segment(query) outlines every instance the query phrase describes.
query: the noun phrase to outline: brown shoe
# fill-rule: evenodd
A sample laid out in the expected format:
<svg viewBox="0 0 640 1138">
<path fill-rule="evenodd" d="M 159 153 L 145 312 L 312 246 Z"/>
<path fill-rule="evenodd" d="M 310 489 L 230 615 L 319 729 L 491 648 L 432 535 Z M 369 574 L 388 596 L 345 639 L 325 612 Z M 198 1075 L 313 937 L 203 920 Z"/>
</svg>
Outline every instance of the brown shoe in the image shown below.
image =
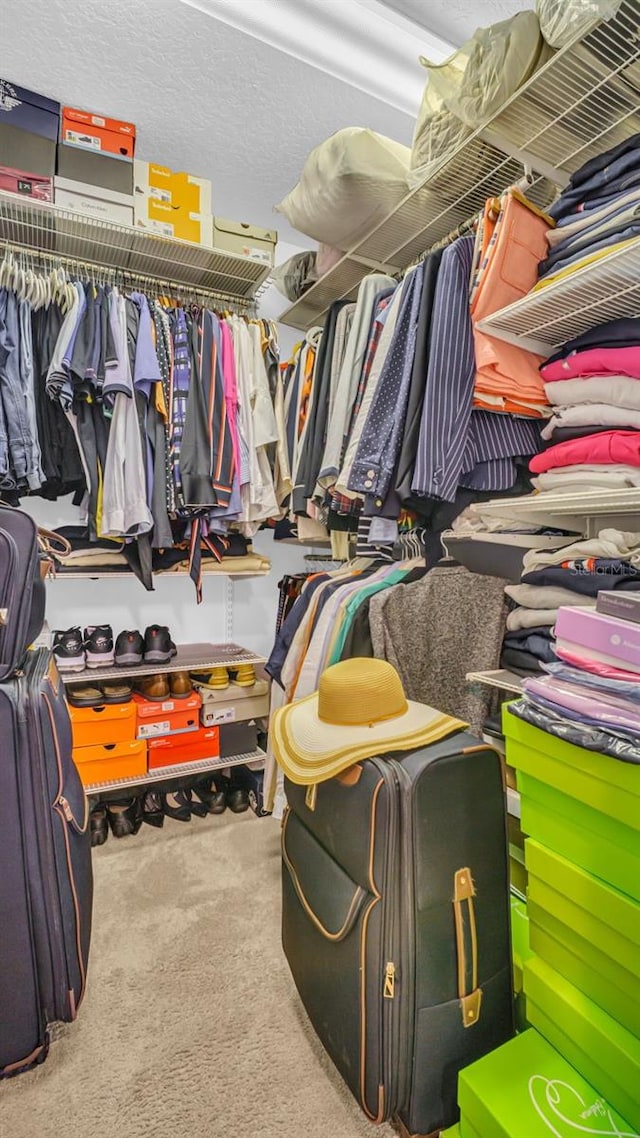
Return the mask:
<svg viewBox="0 0 640 1138">
<path fill-rule="evenodd" d="M 148 700 L 156 702 L 162 702 L 170 698 L 170 689 L 168 677 L 166 673 L 159 673 L 153 675 L 142 677 L 136 681 L 136 690 Z"/>
<path fill-rule="evenodd" d="M 116 704 L 130 702 L 132 694 L 132 684 L 121 681 L 110 681 L 101 684 L 104 702 L 108 704 Z"/>
<path fill-rule="evenodd" d="M 68 702 L 72 705 L 78 707 L 93 707 L 101 705 L 106 701 L 102 691 L 98 688 L 88 684 L 70 685 L 66 690 L 66 697 Z"/>
<path fill-rule="evenodd" d="M 192 693 L 193 689 L 191 679 L 187 671 L 179 671 L 170 673 L 168 677 L 170 686 L 171 698 L 186 698 Z"/>
</svg>

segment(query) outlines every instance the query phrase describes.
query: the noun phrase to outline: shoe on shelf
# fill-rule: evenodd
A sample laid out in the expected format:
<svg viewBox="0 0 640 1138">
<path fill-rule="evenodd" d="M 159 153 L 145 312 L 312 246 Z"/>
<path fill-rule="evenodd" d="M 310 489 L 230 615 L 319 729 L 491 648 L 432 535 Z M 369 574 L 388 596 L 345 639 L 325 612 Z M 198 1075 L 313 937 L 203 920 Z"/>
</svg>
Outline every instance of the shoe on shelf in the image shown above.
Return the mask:
<svg viewBox="0 0 640 1138">
<path fill-rule="evenodd" d="M 86 664 L 86 656 L 82 634 L 80 627 L 73 627 L 67 630 L 60 630 L 54 631 L 53 650 L 55 661 L 60 672 L 75 672 L 84 671 Z"/>
<path fill-rule="evenodd" d="M 130 702 L 133 690 L 131 684 L 123 681 L 110 681 L 101 683 L 101 687 L 103 695 L 103 702 L 106 704 L 117 704 Z"/>
<path fill-rule="evenodd" d="M 216 667 L 211 670 L 206 672 L 192 673 L 193 677 L 201 684 L 214 690 L 225 690 L 229 685 L 229 675 L 226 667 Z"/>
<path fill-rule="evenodd" d="M 87 664 L 87 668 L 100 668 L 114 665 L 114 652 L 113 633 L 110 625 L 90 626 L 85 629 L 85 646 Z"/>
<path fill-rule="evenodd" d="M 193 792 L 207 808 L 208 813 L 213 814 L 221 814 L 225 812 L 227 804 L 225 790 L 221 782 L 217 781 L 214 777 L 208 777 L 196 783 L 193 785 Z"/>
<path fill-rule="evenodd" d="M 187 822 L 191 820 L 190 797 L 190 793 L 184 790 L 167 791 L 161 795 L 163 812 L 166 816 L 180 821 Z"/>
<path fill-rule="evenodd" d="M 151 790 L 146 793 L 142 799 L 142 817 L 144 822 L 157 828 L 162 828 L 164 821 L 163 800 L 162 795 L 159 791 Z"/>
<path fill-rule="evenodd" d="M 227 778 L 225 781 L 225 795 L 228 808 L 234 813 L 242 813 L 248 810 L 250 805 L 249 794 L 247 789 L 238 785 L 233 782 L 233 778 Z"/>
<path fill-rule="evenodd" d="M 104 845 L 108 837 L 109 828 L 107 820 L 107 810 L 104 803 L 99 803 L 91 810 L 90 819 L 91 847 Z"/>
<path fill-rule="evenodd" d="M 84 683 L 85 684 L 70 685 L 66 690 L 66 697 L 69 704 L 78 708 L 87 707 L 94 707 L 102 705 L 106 701 L 102 691 L 99 687 Z"/>
<path fill-rule="evenodd" d="M 177 648 L 171 638 L 168 626 L 148 626 L 144 635 L 144 664 L 152 663 L 167 664 L 177 653 Z"/>
<path fill-rule="evenodd" d="M 168 677 L 169 681 L 171 697 L 176 699 L 187 698 L 193 693 L 193 686 L 188 671 L 171 672 Z"/>
<path fill-rule="evenodd" d="M 115 645 L 115 665 L 119 667 L 140 665 L 143 661 L 144 649 L 144 639 L 140 632 L 136 630 L 124 630 L 118 635 Z"/>
<path fill-rule="evenodd" d="M 107 816 L 112 833 L 115 839 L 137 834 L 142 824 L 142 814 L 139 798 L 134 798 L 116 802 L 110 802 L 106 804 Z"/>
<path fill-rule="evenodd" d="M 148 700 L 155 702 L 163 702 L 170 698 L 170 687 L 168 677 L 166 673 L 159 673 L 148 676 L 141 677 L 135 681 L 135 688 L 138 693 Z"/>
<path fill-rule="evenodd" d="M 255 685 L 256 681 L 255 668 L 254 664 L 238 664 L 233 669 L 235 675 L 232 680 L 237 686 L 246 687 Z"/>
</svg>

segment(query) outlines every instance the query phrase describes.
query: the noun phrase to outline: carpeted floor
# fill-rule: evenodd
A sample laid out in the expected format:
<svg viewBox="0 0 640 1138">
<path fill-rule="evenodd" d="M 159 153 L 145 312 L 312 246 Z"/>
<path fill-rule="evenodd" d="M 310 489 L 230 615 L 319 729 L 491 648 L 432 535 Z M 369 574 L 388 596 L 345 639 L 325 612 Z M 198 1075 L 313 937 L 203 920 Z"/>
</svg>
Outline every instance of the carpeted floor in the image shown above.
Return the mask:
<svg viewBox="0 0 640 1138">
<path fill-rule="evenodd" d="M 391 1138 L 392 1128 L 369 1125 L 317 1041 L 296 995 L 279 942 L 279 827 L 272 819 L 228 815 L 193 821 L 187 825 L 168 820 L 161 832 L 145 826 L 138 837 L 109 842 L 94 853 L 95 885 L 94 928 L 87 994 L 76 1023 L 60 1029 L 44 1067 L 6 1083 L 0 1090 L 0 1138 L 78 1138 L 106 1134 L 122 1138 L 336 1138 Z"/>
</svg>

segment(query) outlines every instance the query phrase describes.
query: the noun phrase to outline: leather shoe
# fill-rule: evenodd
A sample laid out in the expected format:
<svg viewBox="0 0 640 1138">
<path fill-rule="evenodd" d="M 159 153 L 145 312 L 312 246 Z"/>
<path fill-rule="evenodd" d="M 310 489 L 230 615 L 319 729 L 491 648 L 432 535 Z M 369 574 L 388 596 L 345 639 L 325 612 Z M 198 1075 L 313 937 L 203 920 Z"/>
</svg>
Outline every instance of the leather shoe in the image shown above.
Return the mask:
<svg viewBox="0 0 640 1138">
<path fill-rule="evenodd" d="M 170 694 L 172 698 L 178 699 L 187 697 L 192 694 L 193 688 L 190 676 L 187 670 L 169 673 Z"/>
<path fill-rule="evenodd" d="M 91 847 L 102 846 L 107 840 L 109 831 L 106 808 L 103 803 L 100 803 L 92 809 L 90 817 Z"/>
<path fill-rule="evenodd" d="M 132 694 L 132 685 L 123 681 L 117 682 L 105 682 L 101 685 L 103 696 L 103 702 L 106 704 L 117 704 L 130 702 Z"/>
<path fill-rule="evenodd" d="M 166 792 L 162 794 L 162 806 L 165 816 L 188 823 L 191 819 L 191 812 L 188 795 L 184 790 Z"/>
<path fill-rule="evenodd" d="M 99 706 L 106 702 L 103 692 L 97 687 L 87 684 L 80 685 L 70 685 L 66 690 L 66 697 L 69 704 L 76 707 L 92 707 Z"/>
<path fill-rule="evenodd" d="M 108 821 L 114 837 L 119 838 L 137 834 L 142 824 L 142 813 L 140 807 L 140 802 L 138 798 L 132 798 L 119 803 L 111 802 L 106 804 Z"/>
<path fill-rule="evenodd" d="M 155 702 L 163 702 L 170 698 L 170 687 L 168 678 L 166 673 L 159 673 L 148 676 L 142 677 L 136 681 L 136 690 L 148 700 Z"/>
<path fill-rule="evenodd" d="M 209 812 L 207 805 L 201 801 L 199 797 L 194 794 L 192 787 L 187 787 L 184 792 L 186 798 L 188 802 L 189 808 L 192 815 L 198 817 L 206 817 Z"/>
<path fill-rule="evenodd" d="M 225 780 L 225 795 L 228 808 L 234 813 L 242 813 L 249 809 L 250 803 L 248 790 L 233 783 L 232 779 Z"/>
<path fill-rule="evenodd" d="M 222 785 L 217 783 L 215 778 L 208 778 L 196 783 L 193 787 L 193 792 L 207 808 L 208 813 L 213 814 L 221 814 L 225 812 L 227 803 L 225 791 Z"/>
<path fill-rule="evenodd" d="M 162 797 L 161 793 L 157 791 L 149 791 L 142 797 L 142 817 L 144 822 L 157 828 L 162 828 L 164 823 L 164 817 Z"/>
</svg>

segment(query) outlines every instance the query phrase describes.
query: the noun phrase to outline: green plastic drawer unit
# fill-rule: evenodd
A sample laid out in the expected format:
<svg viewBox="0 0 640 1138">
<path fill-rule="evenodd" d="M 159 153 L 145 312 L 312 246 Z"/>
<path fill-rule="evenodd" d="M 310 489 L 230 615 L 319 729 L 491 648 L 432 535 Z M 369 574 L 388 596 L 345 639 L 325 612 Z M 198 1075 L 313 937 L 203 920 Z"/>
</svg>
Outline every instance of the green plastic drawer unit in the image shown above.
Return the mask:
<svg viewBox="0 0 640 1138">
<path fill-rule="evenodd" d="M 640 905 L 636 902 L 529 838 L 526 845 L 526 856 L 529 869 L 529 896 L 528 911 L 532 950 L 621 1024 L 640 1038 Z"/>
<path fill-rule="evenodd" d="M 529 941 L 529 923 L 527 911 L 527 903 L 512 894 L 510 898 L 511 918 L 511 936 L 514 982 L 514 992 L 519 992 L 522 988 L 522 969 L 525 961 L 531 953 Z"/>
<path fill-rule="evenodd" d="M 603 881 L 640 902 L 640 836 L 637 830 L 621 823 L 616 824 L 611 818 L 522 772 L 520 776 L 523 827 L 529 835 Z"/>
<path fill-rule="evenodd" d="M 459 1124 L 457 1124 L 445 1130 L 440 1132 L 440 1138 L 461 1138 L 461 1133 Z"/>
<path fill-rule="evenodd" d="M 460 1138 L 484 1138 L 467 1120 L 461 1120 L 458 1132 Z"/>
<path fill-rule="evenodd" d="M 524 986 L 529 1021 L 600 1094 L 636 1129 L 640 1128 L 640 1039 L 622 1026 L 556 971 L 538 957 L 532 957 L 524 966 Z"/>
<path fill-rule="evenodd" d="M 629 1124 L 615 1112 L 593 1087 L 535 1030 L 529 1029 L 462 1071 L 459 1077 L 459 1102 L 462 1114 L 461 1138 L 475 1138 L 465 1127 L 469 1124 L 481 1138 L 596 1138 L 600 1135 L 609 1138 L 640 1138 Z"/>
<path fill-rule="evenodd" d="M 636 832 L 635 844 L 640 845 L 640 765 L 623 762 L 612 757 L 578 747 L 517 718 L 506 707 L 503 711 L 503 723 L 509 761 L 518 771 L 518 788 L 523 794 L 522 773 L 562 793 L 566 799 L 585 805 L 610 820 L 614 828 L 621 824 Z"/>
</svg>

